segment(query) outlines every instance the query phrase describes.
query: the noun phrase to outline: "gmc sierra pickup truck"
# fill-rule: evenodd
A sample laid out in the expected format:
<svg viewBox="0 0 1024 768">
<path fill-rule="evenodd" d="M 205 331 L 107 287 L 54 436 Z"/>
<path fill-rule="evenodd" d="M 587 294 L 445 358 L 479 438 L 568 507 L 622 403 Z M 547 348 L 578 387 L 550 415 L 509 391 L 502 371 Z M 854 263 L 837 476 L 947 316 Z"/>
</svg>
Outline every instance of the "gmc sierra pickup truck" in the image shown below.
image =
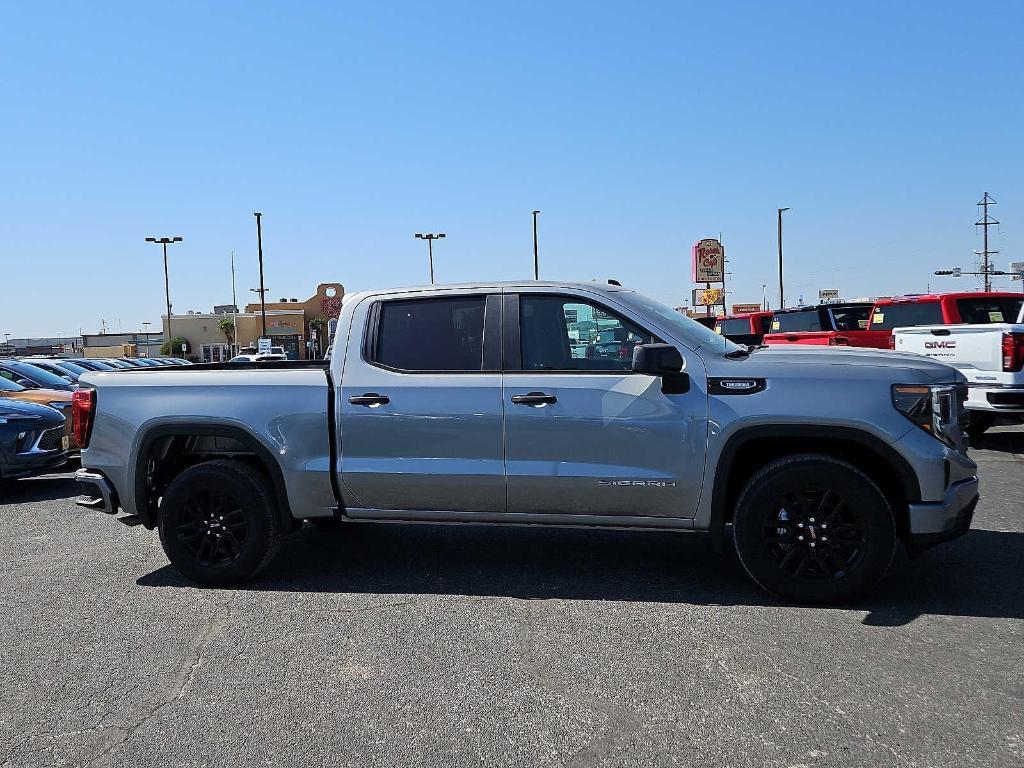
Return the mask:
<svg viewBox="0 0 1024 768">
<path fill-rule="evenodd" d="M 876 584 L 886 572 L 899 542 L 915 550 L 967 532 L 978 497 L 977 465 L 968 457 L 961 422 L 965 379 L 951 367 L 919 356 L 859 349 L 746 349 L 666 306 L 611 282 L 577 284 L 552 282 L 494 283 L 364 292 L 345 297 L 330 361 L 255 362 L 84 374 L 74 398 L 73 425 L 85 449 L 78 478 L 89 490 L 78 502 L 157 530 L 168 559 L 188 578 L 203 585 L 231 585 L 251 578 L 272 560 L 284 535 L 305 521 L 320 522 L 398 521 L 576 526 L 710 532 L 716 548 L 729 536 L 744 567 L 760 586 L 786 599 L 809 602 L 845 601 Z M 590 357 L 577 351 L 610 339 L 631 353 Z"/>
</svg>

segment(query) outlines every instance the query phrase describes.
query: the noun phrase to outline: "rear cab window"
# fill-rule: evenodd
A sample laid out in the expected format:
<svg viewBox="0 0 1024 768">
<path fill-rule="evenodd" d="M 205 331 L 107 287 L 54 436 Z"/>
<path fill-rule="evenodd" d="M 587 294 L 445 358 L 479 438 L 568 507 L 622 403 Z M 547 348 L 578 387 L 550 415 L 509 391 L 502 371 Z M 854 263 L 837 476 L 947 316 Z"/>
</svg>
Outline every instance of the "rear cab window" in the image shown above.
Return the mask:
<svg viewBox="0 0 1024 768">
<path fill-rule="evenodd" d="M 1012 323 L 1017 321 L 1024 298 L 1004 297 L 981 297 L 977 298 L 965 298 L 957 299 L 957 307 L 962 323 L 969 324 Z"/>
<path fill-rule="evenodd" d="M 898 327 L 907 327 L 929 325 L 939 325 L 944 323 L 941 306 L 938 301 L 926 301 L 922 302 L 903 302 L 876 306 L 871 314 L 870 325 L 871 330 L 891 330 Z"/>
<path fill-rule="evenodd" d="M 847 306 L 837 305 L 828 307 L 827 312 L 831 321 L 831 330 L 844 331 L 851 331 L 866 330 L 872 305 L 864 304 Z"/>
<path fill-rule="evenodd" d="M 367 344 L 367 360 L 381 367 L 403 372 L 478 372 L 483 370 L 483 351 L 484 319 L 486 296 L 480 295 L 416 299 L 379 302 L 378 318 Z"/>
<path fill-rule="evenodd" d="M 797 311 L 781 312 L 774 315 L 770 329 L 770 333 L 788 333 L 822 331 L 820 314 L 816 308 L 811 308 L 805 310 Z"/>
<path fill-rule="evenodd" d="M 734 319 L 719 320 L 715 329 L 720 333 L 727 336 L 732 336 L 749 335 L 753 333 L 749 318 L 732 318 Z"/>
</svg>

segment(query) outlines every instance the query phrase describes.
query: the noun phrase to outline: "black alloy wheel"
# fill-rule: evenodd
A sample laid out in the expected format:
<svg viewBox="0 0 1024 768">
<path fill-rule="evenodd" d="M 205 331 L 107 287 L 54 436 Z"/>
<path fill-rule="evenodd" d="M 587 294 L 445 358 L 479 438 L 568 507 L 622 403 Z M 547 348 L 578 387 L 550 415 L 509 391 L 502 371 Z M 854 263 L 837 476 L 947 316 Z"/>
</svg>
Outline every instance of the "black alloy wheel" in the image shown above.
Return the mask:
<svg viewBox="0 0 1024 768">
<path fill-rule="evenodd" d="M 186 551 L 203 567 L 222 566 L 230 564 L 240 556 L 248 536 L 249 528 L 248 520 L 239 502 L 226 492 L 201 487 L 183 501 L 183 508 L 175 528 L 175 535 Z"/>
<path fill-rule="evenodd" d="M 892 563 L 897 539 L 893 512 L 886 497 L 872 480 L 852 465 L 823 454 L 805 454 L 785 457 L 769 462 L 748 481 L 737 503 L 733 519 L 733 535 L 737 553 L 748 574 L 765 590 L 786 599 L 806 603 L 830 603 L 851 600 L 879 582 Z"/>
</svg>

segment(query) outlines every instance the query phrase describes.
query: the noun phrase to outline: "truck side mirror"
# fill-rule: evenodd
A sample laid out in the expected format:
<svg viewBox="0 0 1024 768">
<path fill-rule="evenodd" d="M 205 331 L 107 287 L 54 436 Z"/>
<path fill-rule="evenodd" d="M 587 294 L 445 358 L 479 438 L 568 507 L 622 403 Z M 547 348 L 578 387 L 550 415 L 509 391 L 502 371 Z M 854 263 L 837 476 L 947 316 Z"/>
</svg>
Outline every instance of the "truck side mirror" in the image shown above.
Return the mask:
<svg viewBox="0 0 1024 768">
<path fill-rule="evenodd" d="M 673 345 L 661 343 L 639 344 L 634 348 L 631 368 L 633 372 L 661 376 L 680 372 L 684 365 L 684 361 L 678 349 Z"/>
</svg>

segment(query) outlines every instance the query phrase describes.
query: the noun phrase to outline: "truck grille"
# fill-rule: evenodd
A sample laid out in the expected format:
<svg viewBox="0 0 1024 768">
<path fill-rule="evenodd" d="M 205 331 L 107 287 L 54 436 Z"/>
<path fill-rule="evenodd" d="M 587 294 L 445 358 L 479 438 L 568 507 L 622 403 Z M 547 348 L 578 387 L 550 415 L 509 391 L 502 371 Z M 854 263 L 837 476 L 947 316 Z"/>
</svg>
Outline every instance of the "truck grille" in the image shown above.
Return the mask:
<svg viewBox="0 0 1024 768">
<path fill-rule="evenodd" d="M 65 434 L 65 428 L 62 426 L 45 430 L 42 434 L 37 445 L 37 450 L 44 451 L 60 450 L 62 447 L 62 441 Z"/>
</svg>

